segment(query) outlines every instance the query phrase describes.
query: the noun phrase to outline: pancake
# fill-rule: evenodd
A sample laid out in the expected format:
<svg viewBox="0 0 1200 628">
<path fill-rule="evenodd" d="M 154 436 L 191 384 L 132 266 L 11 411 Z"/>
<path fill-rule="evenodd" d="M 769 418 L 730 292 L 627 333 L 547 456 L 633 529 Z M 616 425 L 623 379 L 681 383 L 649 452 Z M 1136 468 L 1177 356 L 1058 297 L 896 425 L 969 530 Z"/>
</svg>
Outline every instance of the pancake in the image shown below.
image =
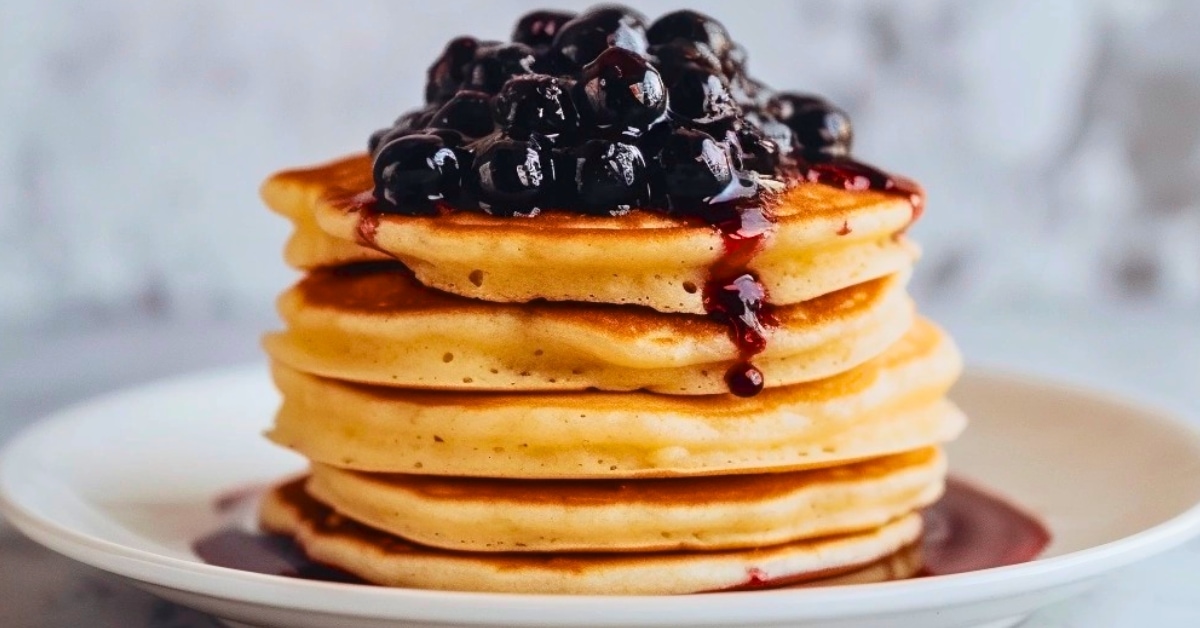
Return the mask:
<svg viewBox="0 0 1200 628">
<path fill-rule="evenodd" d="M 387 254 L 349 242 L 330 237 L 322 232 L 311 218 L 296 224 L 294 230 L 287 240 L 284 251 L 284 261 L 290 265 L 303 268 L 306 260 L 319 259 L 323 261 L 322 267 L 332 267 L 367 262 L 385 261 L 393 259 Z"/>
<path fill-rule="evenodd" d="M 911 576 L 920 568 L 922 510 L 943 495 L 947 466 L 942 446 L 963 431 L 967 420 L 946 395 L 963 368 L 958 350 L 944 332 L 919 316 L 906 288 L 921 250 L 906 235 L 926 206 L 919 183 L 855 159 L 849 116 L 819 96 L 766 89 L 747 77 L 724 26 L 691 10 L 663 15 L 648 28 L 656 55 L 573 45 L 632 15 L 613 11 L 520 18 L 512 39 L 538 47 L 558 31 L 550 52 L 571 62 L 562 77 L 527 74 L 534 57 L 467 37 L 450 42 L 430 70 L 424 105 L 370 136 L 370 152 L 273 174 L 260 189 L 265 203 L 293 224 L 284 259 L 306 275 L 277 299 L 283 328 L 262 340 L 282 402 L 266 437 L 308 459 L 309 473 L 276 486 L 261 502 L 260 527 L 293 540 L 311 559 L 378 585 L 454 591 L 604 595 L 658 595 L 868 582 Z M 746 88 L 733 100 L 659 80 L 698 69 Z M 710 43 L 722 63 L 706 64 L 674 39 Z"/>
<path fill-rule="evenodd" d="M 711 477 L 631 480 L 501 480 L 352 472 L 314 464 L 306 489 L 311 496 L 348 518 L 425 546 L 476 552 L 605 552 L 730 549 L 760 547 L 804 539 L 857 532 L 879 526 L 932 503 L 942 494 L 946 464 L 939 450 L 932 448 L 815 471 Z"/>
<path fill-rule="evenodd" d="M 961 371 L 961 358 L 948 336 L 922 319 L 881 356 L 847 372 L 812 383 L 769 389 L 750 399 L 730 395 L 672 396 L 644 393 L 551 393 L 529 394 L 437 392 L 359 385 L 308 375 L 276 362 L 272 373 L 284 399 L 268 437 L 317 462 L 360 471 L 517 478 L 605 478 L 704 475 L 818 467 L 926 447 L 954 438 L 963 427 L 965 419 L 943 396 Z"/>
<path fill-rule="evenodd" d="M 921 530 L 921 516 L 913 513 L 869 531 L 746 550 L 612 554 L 561 553 L 521 554 L 459 552 L 419 546 L 362 525 L 337 514 L 306 495 L 302 480 L 285 484 L 265 496 L 261 512 L 261 524 L 268 531 L 293 537 L 311 559 L 356 575 L 369 582 L 387 586 L 464 591 L 559 594 L 628 595 L 676 594 L 730 589 L 769 582 L 780 585 L 831 577 L 863 568 L 916 542 Z"/>
<path fill-rule="evenodd" d="M 288 249 L 288 263 L 308 269 L 378 258 L 380 250 L 411 267 L 422 284 L 444 291 L 495 302 L 566 301 L 645 305 L 658 311 L 703 314 L 702 288 L 726 250 L 725 237 L 711 225 L 640 209 L 619 217 L 601 217 L 549 210 L 532 219 L 495 217 L 476 212 L 458 211 L 434 217 L 383 215 L 362 223 L 361 194 L 372 187 L 369 157 L 356 155 L 319 166 L 276 173 L 261 187 L 267 205 L 292 220 L 297 230 Z M 776 304 L 797 303 L 850 286 L 910 268 L 918 250 L 899 234 L 912 220 L 913 209 L 906 198 L 878 192 L 844 190 L 820 184 L 802 182 L 766 201 L 777 222 L 745 269 L 756 274 Z"/>
<path fill-rule="evenodd" d="M 275 200 L 271 207 L 278 210 L 284 210 L 284 215 L 293 223 L 294 229 L 285 246 L 284 255 L 285 262 L 297 268 L 311 268 L 319 266 L 332 266 L 390 259 L 389 255 L 354 242 L 334 238 L 324 233 L 317 224 L 315 214 L 308 209 L 316 205 L 320 195 L 319 186 L 297 182 L 290 185 L 263 185 L 264 197 L 270 187 L 270 197 Z M 332 179 L 356 176 L 358 165 L 349 159 L 331 163 L 325 173 Z"/>
<path fill-rule="evenodd" d="M 663 314 L 647 308 L 565 303 L 498 304 L 469 299 L 425 288 L 400 265 L 371 265 L 313 272 L 278 300 L 286 330 L 266 337 L 265 347 L 274 360 L 308 373 L 350 381 L 413 388 L 473 390 L 646 390 L 674 394 L 716 394 L 729 390 L 723 374 L 740 359 L 726 326 L 703 316 Z M 913 305 L 904 290 L 907 273 L 869 281 L 803 303 L 773 308 L 777 324 L 769 328 L 766 350 L 754 359 L 771 387 L 824 378 L 845 371 L 881 353 L 912 325 Z"/>
<path fill-rule="evenodd" d="M 869 584 L 907 579 L 918 576 L 923 568 L 921 545 L 919 541 L 862 568 L 833 576 L 775 588 L 805 589 L 809 588 Z M 761 588 L 753 585 L 729 590 L 753 590 Z"/>
</svg>

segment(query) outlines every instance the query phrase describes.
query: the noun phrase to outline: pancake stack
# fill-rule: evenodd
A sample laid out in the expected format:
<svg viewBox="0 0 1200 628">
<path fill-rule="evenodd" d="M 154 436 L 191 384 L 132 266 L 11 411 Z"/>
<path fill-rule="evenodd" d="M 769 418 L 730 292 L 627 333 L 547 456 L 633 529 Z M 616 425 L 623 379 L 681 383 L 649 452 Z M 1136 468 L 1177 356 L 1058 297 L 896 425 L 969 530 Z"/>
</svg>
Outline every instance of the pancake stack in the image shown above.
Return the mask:
<svg viewBox="0 0 1200 628">
<path fill-rule="evenodd" d="M 386 211 L 369 155 L 354 155 L 328 164 L 277 173 L 262 188 L 266 204 L 294 224 L 285 259 L 306 275 L 278 300 L 285 327 L 264 340 L 283 402 L 268 438 L 312 461 L 309 474 L 276 487 L 264 501 L 260 519 L 266 530 L 293 537 L 311 558 L 380 585 L 467 591 L 593 594 L 673 594 L 908 575 L 919 569 L 920 510 L 941 496 L 947 463 L 939 445 L 957 436 L 966 421 L 944 395 L 960 372 L 959 354 L 943 332 L 917 315 L 905 288 L 918 252 L 904 234 L 923 200 L 884 186 L 830 185 L 822 175 L 764 179 L 753 203 L 739 203 L 735 220 L 717 223 L 646 207 L 596 215 L 546 207 L 524 217 L 442 207 L 432 212 Z M 744 309 L 722 307 L 732 293 Z"/>
</svg>

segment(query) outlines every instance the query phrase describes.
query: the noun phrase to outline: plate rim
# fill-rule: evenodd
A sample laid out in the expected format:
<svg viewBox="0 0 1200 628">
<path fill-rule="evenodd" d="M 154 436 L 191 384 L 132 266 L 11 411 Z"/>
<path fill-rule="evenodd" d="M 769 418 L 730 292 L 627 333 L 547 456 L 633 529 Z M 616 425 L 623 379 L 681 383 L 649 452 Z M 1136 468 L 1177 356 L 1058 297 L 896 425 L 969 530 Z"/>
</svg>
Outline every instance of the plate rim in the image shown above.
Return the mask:
<svg viewBox="0 0 1200 628">
<path fill-rule="evenodd" d="M 482 624 L 501 620 L 535 626 L 560 625 L 552 611 L 588 612 L 589 625 L 626 625 L 634 618 L 641 625 L 673 625 L 679 622 L 666 611 L 678 610 L 678 600 L 687 599 L 693 625 L 716 626 L 731 622 L 844 619 L 862 616 L 920 611 L 979 602 L 1083 581 L 1172 548 L 1200 534 L 1200 501 L 1162 523 L 1119 539 L 1050 558 L 962 574 L 842 587 L 731 592 L 685 596 L 607 596 L 487 593 L 388 588 L 309 581 L 224 568 L 122 545 L 62 525 L 20 504 L 8 491 L 12 460 L 42 433 L 83 421 L 103 407 L 180 388 L 192 388 L 225 380 L 265 379 L 266 365 L 256 362 L 174 376 L 102 394 L 53 412 L 23 429 L 0 450 L 0 513 L 20 532 L 43 546 L 81 563 L 140 582 L 207 597 L 289 611 L 310 611 L 379 620 L 441 621 Z M 1200 429 L 1159 405 L 1058 379 L 990 367 L 968 367 L 963 380 L 1031 388 L 1058 395 L 1096 401 L 1156 423 L 1160 429 L 1174 429 L 1200 443 Z M 937 596 L 921 595 L 936 586 Z"/>
</svg>

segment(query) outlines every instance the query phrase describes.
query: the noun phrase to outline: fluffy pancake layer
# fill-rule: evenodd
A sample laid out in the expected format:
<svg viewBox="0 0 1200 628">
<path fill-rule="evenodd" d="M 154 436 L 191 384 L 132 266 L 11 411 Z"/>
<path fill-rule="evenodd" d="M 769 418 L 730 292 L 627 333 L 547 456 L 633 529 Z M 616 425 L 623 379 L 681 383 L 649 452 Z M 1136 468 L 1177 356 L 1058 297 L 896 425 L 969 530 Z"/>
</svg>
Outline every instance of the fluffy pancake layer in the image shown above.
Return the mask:
<svg viewBox="0 0 1200 628">
<path fill-rule="evenodd" d="M 816 382 L 768 389 L 751 399 L 724 395 L 686 397 L 643 393 L 464 394 L 359 385 L 308 375 L 277 362 L 272 372 L 284 398 L 269 438 L 319 463 L 361 471 L 518 478 L 616 478 L 745 473 L 765 470 L 812 468 L 927 447 L 954 438 L 965 424 L 961 413 L 943 397 L 961 370 L 961 359 L 951 340 L 934 325 L 920 319 L 901 339 L 880 356 L 852 370 Z"/>
<path fill-rule="evenodd" d="M 472 390 L 644 390 L 681 395 L 716 394 L 728 390 L 722 376 L 739 358 L 725 326 L 702 316 L 665 314 L 641 307 L 562 303 L 496 304 L 450 295 L 421 286 L 402 266 L 379 264 L 313 272 L 278 300 L 286 330 L 266 337 L 265 347 L 274 360 L 308 373 L 351 381 L 401 387 Z M 777 324 L 769 329 L 767 350 L 754 359 L 772 387 L 819 379 L 845 371 L 880 354 L 912 325 L 913 306 L 905 291 L 906 273 L 877 279 L 798 304 L 774 307 Z"/>
<path fill-rule="evenodd" d="M 302 480 L 282 485 L 265 497 L 260 518 L 266 530 L 294 537 L 310 558 L 380 585 L 466 591 L 569 594 L 676 594 L 731 589 L 768 582 L 779 585 L 830 577 L 865 567 L 914 543 L 921 530 L 920 516 L 912 513 L 868 531 L 745 550 L 616 554 L 558 553 L 481 553 L 452 551 L 415 545 L 340 516 L 307 495 Z"/>
<path fill-rule="evenodd" d="M 962 368 L 958 350 L 943 332 L 917 315 L 905 289 L 918 250 L 902 235 L 914 214 L 907 198 L 803 183 L 762 195 L 762 213 L 742 207 L 741 225 L 731 226 L 638 209 L 614 218 L 547 210 L 534 218 L 499 218 L 468 210 L 434 216 L 379 215 L 373 210 L 370 159 L 361 154 L 320 166 L 278 173 L 263 185 L 263 198 L 295 225 L 285 258 L 308 275 L 278 300 L 285 329 L 264 339 L 283 402 L 268 437 L 310 459 L 311 475 L 276 487 L 261 504 L 262 527 L 294 538 L 309 557 L 381 585 L 469 591 L 582 594 L 667 594 L 904 577 L 917 571 L 920 509 L 941 496 L 947 464 L 939 446 L 961 432 L 966 419 L 944 396 Z M 743 323 L 756 331 L 740 340 L 762 350 L 751 358 L 766 380 L 756 397 L 737 397 L 724 377 L 752 353 L 739 351 L 730 334 Z M 725 304 L 721 280 L 751 272 L 767 298 L 737 289 L 741 303 Z M 731 310 L 733 321 L 717 322 L 706 313 L 705 299 Z"/>
<path fill-rule="evenodd" d="M 499 480 L 352 472 L 315 464 L 306 489 L 312 497 L 355 521 L 425 546 L 476 552 L 609 552 L 730 549 L 760 547 L 804 539 L 850 533 L 877 527 L 932 503 L 942 493 L 945 462 L 939 450 L 933 448 L 826 469 L 786 473 L 627 481 Z"/>
<path fill-rule="evenodd" d="M 502 218 L 462 211 L 431 217 L 384 215 L 365 224 L 371 243 L 365 242 L 361 210 L 355 198 L 372 187 L 369 157 L 358 155 L 319 166 L 282 172 L 268 179 L 261 191 L 268 206 L 292 220 L 296 230 L 286 252 L 288 261 L 299 268 L 310 269 L 392 256 L 412 269 L 422 284 L 444 291 L 495 302 L 565 301 L 644 305 L 662 312 L 704 313 L 702 289 L 712 267 L 725 253 L 725 239 L 717 228 L 687 219 L 637 210 L 620 217 L 593 217 L 549 210 L 532 219 Z M 908 200 L 877 192 L 852 192 L 818 184 L 799 184 L 767 201 L 777 223 L 746 270 L 756 274 L 777 304 L 792 304 L 910 268 L 918 251 L 899 234 L 913 218 Z"/>
</svg>

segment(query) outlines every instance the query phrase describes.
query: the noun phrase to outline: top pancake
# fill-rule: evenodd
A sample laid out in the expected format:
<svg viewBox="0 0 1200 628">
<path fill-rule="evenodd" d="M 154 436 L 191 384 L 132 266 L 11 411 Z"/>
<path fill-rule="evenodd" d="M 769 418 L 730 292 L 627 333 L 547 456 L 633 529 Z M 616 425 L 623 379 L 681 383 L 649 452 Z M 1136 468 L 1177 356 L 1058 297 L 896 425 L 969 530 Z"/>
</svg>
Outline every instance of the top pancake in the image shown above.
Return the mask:
<svg viewBox="0 0 1200 628">
<path fill-rule="evenodd" d="M 422 284 L 452 293 L 496 302 L 527 302 L 535 299 L 644 305 L 665 312 L 704 313 L 702 289 L 714 266 L 726 253 L 722 232 L 708 224 L 639 209 L 619 217 L 600 217 L 550 210 L 532 218 L 501 218 L 475 212 L 456 211 L 433 217 L 385 215 L 363 221 L 362 193 L 371 190 L 370 158 L 357 155 L 319 166 L 281 172 L 268 179 L 261 192 L 269 207 L 291 219 L 296 229 L 287 251 L 288 263 L 306 269 L 393 257 L 410 267 Z M 797 303 L 852 285 L 908 269 L 916 256 L 916 248 L 898 235 L 912 220 L 912 208 L 904 198 L 877 192 L 852 192 L 814 183 L 801 183 L 764 201 L 776 221 L 745 268 L 756 274 L 777 304 Z"/>
</svg>

